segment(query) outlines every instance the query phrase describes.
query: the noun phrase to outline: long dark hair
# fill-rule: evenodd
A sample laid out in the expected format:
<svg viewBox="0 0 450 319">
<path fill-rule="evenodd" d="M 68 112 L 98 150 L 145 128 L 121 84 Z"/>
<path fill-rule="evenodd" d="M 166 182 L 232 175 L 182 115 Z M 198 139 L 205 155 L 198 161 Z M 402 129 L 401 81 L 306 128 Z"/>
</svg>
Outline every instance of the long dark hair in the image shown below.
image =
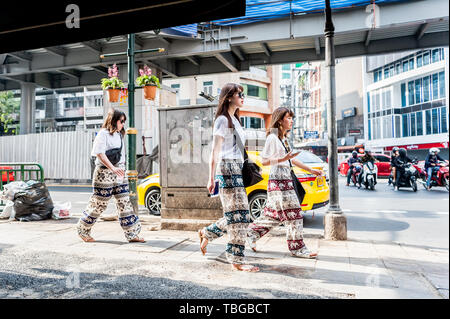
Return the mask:
<svg viewBox="0 0 450 319">
<path fill-rule="evenodd" d="M 222 115 L 226 116 L 228 120 L 228 127 L 233 128 L 232 120 L 228 112 L 230 105 L 229 99 L 233 97 L 236 92 L 243 92 L 243 86 L 233 83 L 227 83 L 221 90 L 219 98 L 219 103 L 218 108 L 216 112 L 215 119 Z M 236 119 L 240 122 L 239 109 L 237 109 L 234 115 Z"/>
<path fill-rule="evenodd" d="M 285 107 L 279 107 L 273 112 L 270 125 L 268 130 L 267 131 L 267 136 L 272 133 L 272 132 L 275 128 L 277 131 L 278 136 L 280 139 L 284 138 L 288 131 L 284 132 L 283 132 L 280 121 L 282 121 L 286 115 L 287 114 L 288 114 L 292 117 L 294 117 L 294 115 L 293 111 Z"/>
<path fill-rule="evenodd" d="M 126 118 L 127 120 L 125 113 L 121 111 L 111 108 L 108 113 L 106 118 L 105 119 L 103 124 L 102 127 L 103 128 L 107 129 L 112 136 L 114 134 L 113 133 L 117 131 L 117 121 L 121 119 L 123 117 L 126 122 Z M 125 131 L 124 126 L 120 132 L 123 136 L 125 135 Z"/>
</svg>

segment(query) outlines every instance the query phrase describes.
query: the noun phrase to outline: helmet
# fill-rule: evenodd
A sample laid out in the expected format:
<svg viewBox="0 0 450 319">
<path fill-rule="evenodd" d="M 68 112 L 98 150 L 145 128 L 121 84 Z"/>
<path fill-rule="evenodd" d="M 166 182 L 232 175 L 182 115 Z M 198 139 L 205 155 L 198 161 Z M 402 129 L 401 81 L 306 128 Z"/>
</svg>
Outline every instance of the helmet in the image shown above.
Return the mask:
<svg viewBox="0 0 450 319">
<path fill-rule="evenodd" d="M 393 155 L 397 152 L 399 151 L 399 147 L 395 146 L 396 147 L 393 147 L 391 155 L 392 154 Z"/>
<path fill-rule="evenodd" d="M 402 148 L 400 148 L 399 151 L 399 155 L 402 157 L 406 157 L 407 153 L 406 149 Z"/>
<path fill-rule="evenodd" d="M 432 147 L 429 151 L 430 154 L 433 155 L 437 155 L 440 151 L 439 149 L 434 147 L 433 149 Z"/>
<path fill-rule="evenodd" d="M 358 153 L 355 151 L 352 152 L 352 157 L 355 158 L 357 157 Z"/>
</svg>

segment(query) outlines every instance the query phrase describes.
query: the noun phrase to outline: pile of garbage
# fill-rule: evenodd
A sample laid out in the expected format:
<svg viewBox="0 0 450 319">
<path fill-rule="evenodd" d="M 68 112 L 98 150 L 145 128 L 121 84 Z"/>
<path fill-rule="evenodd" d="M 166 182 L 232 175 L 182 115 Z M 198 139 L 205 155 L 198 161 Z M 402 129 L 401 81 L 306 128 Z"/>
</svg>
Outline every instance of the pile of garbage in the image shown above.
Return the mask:
<svg viewBox="0 0 450 319">
<path fill-rule="evenodd" d="M 70 218 L 70 202 L 64 203 L 53 203 L 48 189 L 44 183 L 37 181 L 31 180 L 27 182 L 20 181 L 12 182 L 4 186 L 4 190 L 0 194 L 0 200 L 6 201 L 6 205 L 3 211 L 0 215 L 0 219 L 10 218 L 10 220 L 14 219 L 20 221 L 37 221 L 49 219 L 61 219 Z"/>
</svg>

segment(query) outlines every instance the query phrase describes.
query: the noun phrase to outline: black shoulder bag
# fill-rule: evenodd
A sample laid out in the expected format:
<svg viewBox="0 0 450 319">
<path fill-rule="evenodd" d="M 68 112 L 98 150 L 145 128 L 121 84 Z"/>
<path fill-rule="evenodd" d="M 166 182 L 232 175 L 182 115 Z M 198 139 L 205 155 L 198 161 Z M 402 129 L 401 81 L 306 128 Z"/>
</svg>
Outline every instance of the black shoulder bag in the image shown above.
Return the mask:
<svg viewBox="0 0 450 319">
<path fill-rule="evenodd" d="M 301 183 L 298 179 L 293 169 L 293 167 L 290 159 L 289 161 L 291 172 L 291 177 L 293 181 L 293 186 L 299 200 L 300 205 L 302 203 L 306 193 Z M 285 150 L 288 155 L 289 152 L 282 140 L 280 138 L 280 140 Z"/>
<path fill-rule="evenodd" d="M 244 187 L 249 187 L 254 185 L 258 183 L 264 179 L 261 175 L 261 168 L 249 158 L 247 152 L 233 124 L 233 127 L 236 133 L 235 137 L 237 145 L 243 155 L 244 159 L 242 174 Z"/>
<path fill-rule="evenodd" d="M 120 135 L 121 140 L 121 144 L 120 148 L 116 148 L 108 150 L 105 153 L 106 156 L 111 163 L 114 166 L 120 161 L 121 157 L 123 143 L 122 142 L 122 135 Z M 107 167 L 105 166 L 104 166 L 102 167 Z"/>
</svg>

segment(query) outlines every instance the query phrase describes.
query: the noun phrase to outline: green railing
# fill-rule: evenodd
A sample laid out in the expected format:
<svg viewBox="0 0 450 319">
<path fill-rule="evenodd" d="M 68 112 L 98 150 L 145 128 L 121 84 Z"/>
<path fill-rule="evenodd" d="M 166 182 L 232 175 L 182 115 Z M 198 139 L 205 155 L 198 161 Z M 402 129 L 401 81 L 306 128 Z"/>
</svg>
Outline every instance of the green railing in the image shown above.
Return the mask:
<svg viewBox="0 0 450 319">
<path fill-rule="evenodd" d="M 43 168 L 40 164 L 36 163 L 0 163 L 0 192 L 3 191 L 5 185 L 13 181 L 22 181 L 26 182 L 30 180 L 34 180 L 44 182 L 44 172 Z M 0 200 L 0 213 L 5 205 L 4 202 Z"/>
</svg>

